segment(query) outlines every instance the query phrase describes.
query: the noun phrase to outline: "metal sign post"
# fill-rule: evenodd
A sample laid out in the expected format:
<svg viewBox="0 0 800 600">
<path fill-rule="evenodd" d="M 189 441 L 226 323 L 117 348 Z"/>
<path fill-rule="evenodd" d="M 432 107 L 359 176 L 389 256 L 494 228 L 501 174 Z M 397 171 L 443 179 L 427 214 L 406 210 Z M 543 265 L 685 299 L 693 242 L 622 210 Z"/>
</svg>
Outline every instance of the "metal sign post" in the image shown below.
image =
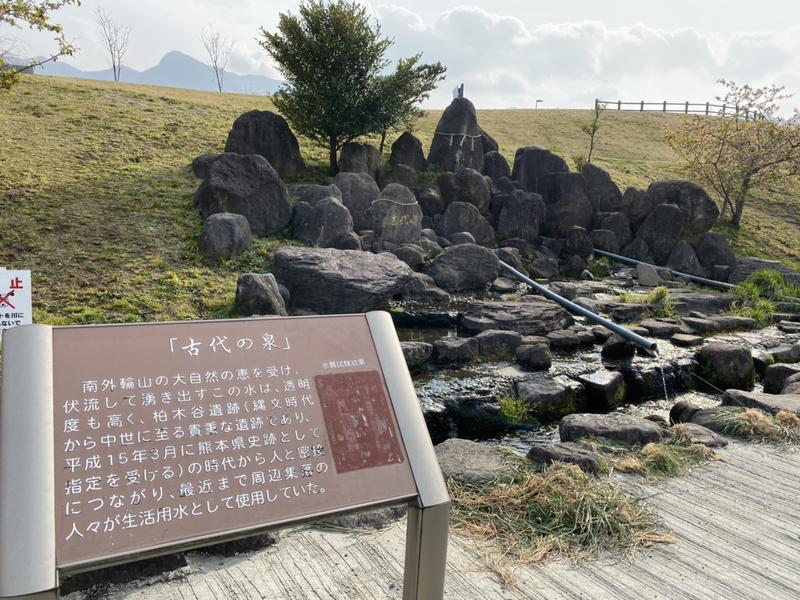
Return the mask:
<svg viewBox="0 0 800 600">
<path fill-rule="evenodd" d="M 0 598 L 58 598 L 58 576 L 199 547 L 276 528 L 386 504 L 409 503 L 404 599 L 441 600 L 443 593 L 450 501 L 392 321 L 386 312 L 355 315 L 76 327 L 22 326 L 6 332 L 0 405 Z"/>
</svg>

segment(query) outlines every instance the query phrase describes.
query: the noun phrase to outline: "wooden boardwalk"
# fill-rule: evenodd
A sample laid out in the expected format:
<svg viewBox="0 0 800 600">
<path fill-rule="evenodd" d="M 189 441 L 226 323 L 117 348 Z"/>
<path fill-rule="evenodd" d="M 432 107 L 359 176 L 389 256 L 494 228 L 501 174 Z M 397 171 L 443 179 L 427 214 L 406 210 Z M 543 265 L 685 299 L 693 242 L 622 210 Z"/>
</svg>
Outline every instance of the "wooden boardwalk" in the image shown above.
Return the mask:
<svg viewBox="0 0 800 600">
<path fill-rule="evenodd" d="M 506 587 L 484 567 L 480 551 L 474 544 L 457 536 L 451 536 L 445 597 L 453 600 L 512 599 L 731 600 L 760 599 L 779 600 L 800 599 L 800 455 L 770 446 L 735 444 L 720 452 L 722 460 L 699 467 L 689 475 L 657 484 L 638 485 L 632 490 L 641 495 L 679 540 L 677 544 L 656 546 L 631 558 L 610 554 L 576 564 L 562 560 L 514 570 L 518 586 Z M 379 532 L 362 534 L 336 533 L 311 529 L 297 530 L 285 535 L 275 547 L 235 558 L 221 558 L 197 552 L 188 555 L 189 567 L 170 576 L 111 588 L 101 597 L 131 600 L 289 599 L 342 600 L 396 599 L 401 597 L 404 541 L 404 523 L 399 523 Z M 65 598 L 76 600 L 83 596 L 75 592 Z"/>
</svg>

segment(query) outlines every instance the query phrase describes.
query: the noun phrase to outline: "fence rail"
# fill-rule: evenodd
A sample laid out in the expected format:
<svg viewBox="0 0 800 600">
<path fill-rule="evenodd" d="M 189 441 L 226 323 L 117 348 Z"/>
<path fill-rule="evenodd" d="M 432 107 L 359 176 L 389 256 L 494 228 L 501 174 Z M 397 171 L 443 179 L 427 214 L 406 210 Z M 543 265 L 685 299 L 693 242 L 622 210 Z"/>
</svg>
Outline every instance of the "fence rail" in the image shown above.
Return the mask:
<svg viewBox="0 0 800 600">
<path fill-rule="evenodd" d="M 681 102 L 647 102 L 643 101 L 635 102 L 624 102 L 620 100 L 614 101 L 595 99 L 595 109 L 602 107 L 608 110 L 639 112 L 655 112 L 705 115 L 738 116 L 745 119 L 756 119 L 760 117 L 756 111 L 741 113 L 738 106 L 726 104 L 718 104 L 707 102 L 703 103 Z"/>
</svg>

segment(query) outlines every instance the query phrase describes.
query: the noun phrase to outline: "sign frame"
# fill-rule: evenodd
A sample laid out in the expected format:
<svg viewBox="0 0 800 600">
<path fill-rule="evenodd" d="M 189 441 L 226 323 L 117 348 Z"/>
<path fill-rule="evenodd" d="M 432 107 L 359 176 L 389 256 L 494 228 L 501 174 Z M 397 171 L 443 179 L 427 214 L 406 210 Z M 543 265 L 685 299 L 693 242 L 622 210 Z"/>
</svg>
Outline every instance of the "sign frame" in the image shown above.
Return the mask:
<svg viewBox="0 0 800 600">
<path fill-rule="evenodd" d="M 408 510 L 403 599 L 408 600 L 439 600 L 443 598 L 450 500 L 394 326 L 388 312 L 376 311 L 364 314 L 371 335 L 416 489 L 416 495 L 311 514 L 272 523 L 266 526 L 251 526 L 98 559 L 59 570 L 56 563 L 54 432 L 53 330 L 61 328 L 44 325 L 24 325 L 7 330 L 4 337 L 2 395 L 0 399 L 0 598 L 25 598 L 31 600 L 53 600 L 59 598 L 59 577 L 191 549 L 258 534 L 268 531 L 374 507 L 407 502 Z M 321 315 L 298 317 L 278 317 L 283 321 L 295 319 L 321 319 L 353 315 Z M 201 321 L 205 323 L 243 322 L 234 320 Z M 272 318 L 249 319 L 254 323 L 276 320 Z M 129 327 L 158 324 L 120 324 Z M 118 325 L 99 325 L 83 327 L 114 327 Z"/>
</svg>

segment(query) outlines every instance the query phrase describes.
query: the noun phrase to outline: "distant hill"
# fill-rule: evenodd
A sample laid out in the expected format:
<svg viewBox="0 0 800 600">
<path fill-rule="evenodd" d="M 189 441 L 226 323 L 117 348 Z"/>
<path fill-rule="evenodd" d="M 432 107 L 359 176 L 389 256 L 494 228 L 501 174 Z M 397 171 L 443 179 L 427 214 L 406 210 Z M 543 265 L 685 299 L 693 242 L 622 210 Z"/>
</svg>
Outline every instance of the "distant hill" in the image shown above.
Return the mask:
<svg viewBox="0 0 800 600">
<path fill-rule="evenodd" d="M 216 80 L 212 67 L 192 57 L 177 51 L 173 51 L 164 55 L 157 65 L 143 71 L 138 71 L 123 65 L 121 80 L 127 83 L 135 83 L 182 88 L 205 91 L 217 91 Z M 224 91 L 236 93 L 261 94 L 273 94 L 282 82 L 260 75 L 244 75 L 226 71 L 224 79 Z M 63 61 L 48 63 L 35 72 L 42 75 L 109 81 L 113 80 L 112 70 L 83 71 Z"/>
</svg>

